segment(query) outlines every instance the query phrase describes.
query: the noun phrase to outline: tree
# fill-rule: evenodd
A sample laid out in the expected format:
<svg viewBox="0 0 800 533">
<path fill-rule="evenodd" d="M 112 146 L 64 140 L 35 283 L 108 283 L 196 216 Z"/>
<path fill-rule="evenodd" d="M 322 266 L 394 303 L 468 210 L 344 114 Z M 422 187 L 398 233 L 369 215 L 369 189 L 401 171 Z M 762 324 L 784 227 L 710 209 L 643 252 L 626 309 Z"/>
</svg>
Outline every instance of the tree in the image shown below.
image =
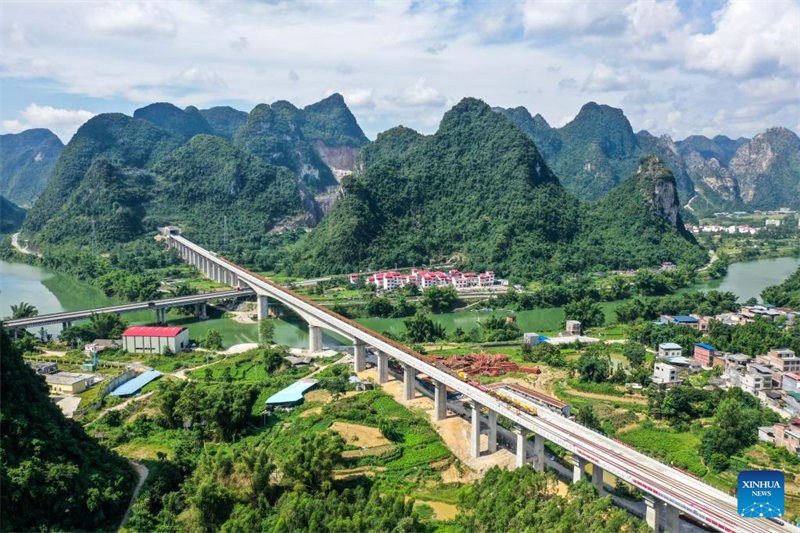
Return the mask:
<svg viewBox="0 0 800 533">
<path fill-rule="evenodd" d="M 607 380 L 611 372 L 611 365 L 610 358 L 606 355 L 597 352 L 593 350 L 586 350 L 580 357 L 577 363 L 577 367 L 580 374 L 580 379 L 584 381 L 589 381 L 599 383 Z"/>
<path fill-rule="evenodd" d="M 703 437 L 701 448 L 701 453 L 706 461 L 710 461 L 713 455 L 717 453 L 729 457 L 741 450 L 757 442 L 757 435 L 759 419 L 756 409 L 743 408 L 742 403 L 733 397 L 727 397 L 720 402 L 714 414 L 714 424 Z"/>
<path fill-rule="evenodd" d="M 605 321 L 605 316 L 601 307 L 589 298 L 583 298 L 579 300 L 574 300 L 568 303 L 564 307 L 565 317 L 570 320 L 576 320 L 580 321 L 583 328 L 602 326 Z"/>
<path fill-rule="evenodd" d="M 262 346 L 268 346 L 272 344 L 274 335 L 275 328 L 273 320 L 267 319 L 261 319 L 259 322 L 259 341 Z"/>
<path fill-rule="evenodd" d="M 444 327 L 440 324 L 433 321 L 430 316 L 420 311 L 412 317 L 408 318 L 403 321 L 406 328 L 406 337 L 412 342 L 429 342 L 444 338 L 446 333 Z"/>
<path fill-rule="evenodd" d="M 30 318 L 38 315 L 38 309 L 31 304 L 23 301 L 18 304 L 11 304 L 12 316 L 13 319 Z"/>
<path fill-rule="evenodd" d="M 366 304 L 366 311 L 369 316 L 374 317 L 390 317 L 393 313 L 394 309 L 390 301 L 385 298 L 370 298 Z"/>
<path fill-rule="evenodd" d="M 262 361 L 264 365 L 266 373 L 269 374 L 277 370 L 286 363 L 282 351 L 278 349 L 264 348 L 266 349 L 262 349 Z"/>
<path fill-rule="evenodd" d="M 458 300 L 458 294 L 453 286 L 433 286 L 423 291 L 421 302 L 424 307 L 434 313 L 448 310 L 452 308 Z"/>
<path fill-rule="evenodd" d="M 219 331 L 215 329 L 209 329 L 206 333 L 203 341 L 202 342 L 203 347 L 210 350 L 220 350 L 223 348 L 221 335 Z"/>
<path fill-rule="evenodd" d="M 284 480 L 296 490 L 307 490 L 313 492 L 318 490 L 329 484 L 334 467 L 341 459 L 341 454 L 344 449 L 345 442 L 339 434 L 327 431 L 311 435 L 303 435 L 296 446 L 291 447 L 279 465 L 284 476 Z"/>
<path fill-rule="evenodd" d="M 566 367 L 567 363 L 566 357 L 562 354 L 560 349 L 556 346 L 545 342 L 542 342 L 530 348 L 528 355 L 523 349 L 523 360 L 533 362 L 540 362 L 552 367 L 558 368 L 562 368 Z"/>
<path fill-rule="evenodd" d="M 600 429 L 601 425 L 599 420 L 592 406 L 587 404 L 586 407 L 581 408 L 578 412 L 576 416 L 577 422 L 583 425 L 592 429 Z"/>
<path fill-rule="evenodd" d="M 642 344 L 635 342 L 629 340 L 623 347 L 622 353 L 627 358 L 629 363 L 632 368 L 636 368 L 644 363 L 647 353 L 645 348 Z"/>
</svg>

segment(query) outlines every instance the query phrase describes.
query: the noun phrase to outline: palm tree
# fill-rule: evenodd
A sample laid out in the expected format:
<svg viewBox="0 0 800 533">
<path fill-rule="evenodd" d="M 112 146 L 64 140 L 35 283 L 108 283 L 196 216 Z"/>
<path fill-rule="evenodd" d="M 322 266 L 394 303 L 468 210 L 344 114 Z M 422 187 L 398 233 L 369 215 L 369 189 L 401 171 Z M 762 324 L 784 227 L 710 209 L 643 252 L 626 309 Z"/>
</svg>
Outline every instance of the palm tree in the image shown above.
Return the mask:
<svg viewBox="0 0 800 533">
<path fill-rule="evenodd" d="M 23 301 L 16 305 L 11 304 L 12 316 L 13 319 L 17 319 L 33 317 L 38 315 L 38 309 L 34 306 L 28 303 Z"/>
</svg>

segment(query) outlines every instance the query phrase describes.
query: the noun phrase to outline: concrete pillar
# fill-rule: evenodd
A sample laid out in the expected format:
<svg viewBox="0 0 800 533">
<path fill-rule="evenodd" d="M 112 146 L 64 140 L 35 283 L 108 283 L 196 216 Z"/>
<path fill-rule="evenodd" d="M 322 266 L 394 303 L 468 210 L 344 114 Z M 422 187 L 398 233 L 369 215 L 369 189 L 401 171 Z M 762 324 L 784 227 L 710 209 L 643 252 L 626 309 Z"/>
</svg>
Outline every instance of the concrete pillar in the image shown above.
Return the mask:
<svg viewBox="0 0 800 533">
<path fill-rule="evenodd" d="M 320 326 L 314 326 L 309 324 L 309 350 L 312 352 L 317 352 L 322 351 L 323 347 L 322 342 L 322 332 Z"/>
<path fill-rule="evenodd" d="M 200 307 L 201 311 L 199 319 L 204 319 L 204 320 L 208 318 L 207 309 L 207 303 L 203 302 Z"/>
<path fill-rule="evenodd" d="M 668 531 L 670 533 L 680 533 L 680 514 L 678 508 L 675 507 L 663 501 L 663 519 L 664 531 Z"/>
<path fill-rule="evenodd" d="M 354 372 L 360 372 L 366 369 L 366 346 L 364 342 L 356 339 L 354 343 Z"/>
<path fill-rule="evenodd" d="M 585 474 L 585 468 L 588 463 L 589 462 L 584 459 L 573 454 L 573 483 L 577 483 L 583 479 Z"/>
<path fill-rule="evenodd" d="M 653 530 L 657 532 L 658 530 L 658 525 L 660 521 L 660 506 L 661 502 L 657 500 L 654 496 L 648 494 L 644 494 L 644 499 L 646 507 L 645 518 L 647 525 Z"/>
<path fill-rule="evenodd" d="M 447 395 L 446 386 L 443 382 L 434 381 L 434 420 L 442 420 L 446 418 L 447 414 Z"/>
<path fill-rule="evenodd" d="M 545 440 L 543 436 L 537 433 L 534 437 L 534 441 L 533 464 L 534 469 L 540 472 L 544 472 L 545 458 L 545 453 L 544 444 Z"/>
<path fill-rule="evenodd" d="M 409 365 L 403 363 L 404 398 L 405 401 L 409 401 L 414 399 L 415 395 L 416 385 L 416 370 Z"/>
<path fill-rule="evenodd" d="M 471 423 L 470 450 L 472 457 L 480 457 L 480 437 L 481 433 L 480 428 L 480 404 L 479 404 L 473 400 L 472 404 Z"/>
<path fill-rule="evenodd" d="M 515 467 L 518 468 L 522 467 L 526 462 L 526 447 L 527 441 L 526 434 L 526 430 L 519 426 L 514 427 L 514 432 L 516 435 L 516 456 Z"/>
<path fill-rule="evenodd" d="M 379 350 L 376 357 L 377 361 L 377 379 L 379 384 L 387 383 L 388 379 L 388 362 L 389 356 Z"/>
<path fill-rule="evenodd" d="M 262 320 L 268 318 L 269 310 L 269 301 L 267 295 L 257 295 L 257 312 L 258 320 Z"/>
<path fill-rule="evenodd" d="M 603 496 L 604 492 L 604 472 L 603 468 L 595 464 L 593 465 L 592 482 L 597 490 L 599 496 Z"/>
<path fill-rule="evenodd" d="M 488 417 L 488 452 L 493 453 L 497 451 L 497 423 L 498 413 L 492 410 L 489 410 Z"/>
</svg>

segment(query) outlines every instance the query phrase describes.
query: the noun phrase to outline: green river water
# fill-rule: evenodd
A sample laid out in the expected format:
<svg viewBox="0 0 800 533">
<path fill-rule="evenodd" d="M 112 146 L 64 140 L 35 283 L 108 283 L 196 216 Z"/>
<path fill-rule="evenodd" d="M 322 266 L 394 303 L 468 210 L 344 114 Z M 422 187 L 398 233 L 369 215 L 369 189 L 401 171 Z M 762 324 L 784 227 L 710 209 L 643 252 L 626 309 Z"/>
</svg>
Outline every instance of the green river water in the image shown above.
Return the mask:
<svg viewBox="0 0 800 533">
<path fill-rule="evenodd" d="M 12 304 L 26 301 L 36 306 L 41 314 L 70 310 L 75 310 L 120 303 L 104 295 L 98 288 L 66 276 L 28 265 L 0 261 L 0 316 L 10 316 Z M 695 288 L 732 291 L 743 301 L 751 297 L 757 297 L 763 288 L 780 282 L 791 274 L 800 264 L 800 258 L 778 258 L 732 264 L 724 278 L 700 285 Z M 226 346 L 244 342 L 257 342 L 257 327 L 252 324 L 242 324 L 218 316 L 202 321 L 172 313 L 169 317 L 170 324 L 187 326 L 193 339 L 202 339 L 208 329 L 220 330 Z M 558 307 L 516 312 L 518 323 L 523 331 L 554 331 L 563 328 L 563 309 Z M 304 324 L 278 319 L 276 323 L 275 342 L 293 347 L 307 347 L 308 337 Z M 492 312 L 461 312 L 437 315 L 436 319 L 451 331 L 457 327 L 467 331 Z M 402 332 L 402 319 L 365 318 L 358 321 L 377 331 Z M 123 315 L 130 324 L 139 325 L 151 323 L 155 317 L 150 311 Z M 608 319 L 612 319 L 618 302 L 607 302 L 602 305 Z M 339 344 L 342 340 L 326 336 L 324 342 L 328 344 Z M 48 329 L 53 333 L 58 333 L 58 326 Z"/>
</svg>

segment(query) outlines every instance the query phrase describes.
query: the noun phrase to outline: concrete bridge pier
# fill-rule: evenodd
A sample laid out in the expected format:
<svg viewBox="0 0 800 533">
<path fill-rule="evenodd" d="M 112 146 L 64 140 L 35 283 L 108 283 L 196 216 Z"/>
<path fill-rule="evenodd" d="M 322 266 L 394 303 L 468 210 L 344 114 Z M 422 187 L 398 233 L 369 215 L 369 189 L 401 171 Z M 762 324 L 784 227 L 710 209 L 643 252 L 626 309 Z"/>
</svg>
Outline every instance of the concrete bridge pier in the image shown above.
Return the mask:
<svg viewBox="0 0 800 533">
<path fill-rule="evenodd" d="M 514 431 L 516 439 L 515 467 L 518 468 L 523 467 L 527 460 L 526 453 L 526 447 L 527 441 L 526 430 L 520 426 L 515 426 Z"/>
<path fill-rule="evenodd" d="M 403 398 L 406 402 L 414 399 L 416 390 L 416 369 L 415 369 L 409 365 L 402 363 L 403 371 L 403 392 L 404 390 Z"/>
<path fill-rule="evenodd" d="M 205 302 L 195 304 L 194 308 L 196 308 L 194 312 L 195 316 L 203 320 L 208 318 L 207 311 L 207 306 Z"/>
<path fill-rule="evenodd" d="M 497 426 L 498 414 L 494 411 L 489 409 L 488 418 L 488 452 L 493 453 L 497 451 Z"/>
<path fill-rule="evenodd" d="M 309 324 L 309 350 L 312 352 L 318 352 L 322 351 L 323 347 L 322 340 L 322 332 L 321 327 Z"/>
<path fill-rule="evenodd" d="M 377 363 L 377 380 L 379 384 L 387 383 L 388 379 L 388 362 L 389 356 L 383 352 L 377 351 L 376 357 Z"/>
<path fill-rule="evenodd" d="M 366 369 L 366 344 L 362 341 L 355 339 L 354 342 L 354 372 L 360 372 Z"/>
<path fill-rule="evenodd" d="M 598 495 L 602 497 L 604 494 L 604 472 L 603 468 L 595 464 L 593 464 L 592 482 L 596 489 L 598 493 Z"/>
<path fill-rule="evenodd" d="M 441 382 L 435 381 L 434 384 L 434 419 L 436 421 L 445 419 L 447 415 L 447 393 L 445 384 Z"/>
<path fill-rule="evenodd" d="M 646 507 L 645 514 L 645 521 L 650 528 L 657 532 L 660 520 L 661 508 L 661 502 L 656 498 L 649 494 L 644 494 L 644 499 Z"/>
<path fill-rule="evenodd" d="M 473 400 L 472 404 L 471 421 L 470 454 L 476 458 L 480 456 L 480 440 L 481 430 L 480 411 L 481 405 Z"/>
<path fill-rule="evenodd" d="M 71 327 L 72 323 L 69 321 L 64 321 L 66 322 L 62 322 L 62 331 L 67 328 Z"/>
<path fill-rule="evenodd" d="M 533 465 L 534 469 L 540 472 L 544 472 L 545 460 L 545 451 L 544 446 L 545 440 L 543 436 L 537 433 L 534 436 L 534 440 Z"/>
<path fill-rule="evenodd" d="M 578 456 L 573 455 L 573 483 L 576 483 L 584 479 L 586 466 L 588 463 L 588 461 Z"/>
<path fill-rule="evenodd" d="M 265 295 L 257 294 L 257 315 L 259 321 L 268 318 L 269 314 L 269 298 Z"/>
</svg>

